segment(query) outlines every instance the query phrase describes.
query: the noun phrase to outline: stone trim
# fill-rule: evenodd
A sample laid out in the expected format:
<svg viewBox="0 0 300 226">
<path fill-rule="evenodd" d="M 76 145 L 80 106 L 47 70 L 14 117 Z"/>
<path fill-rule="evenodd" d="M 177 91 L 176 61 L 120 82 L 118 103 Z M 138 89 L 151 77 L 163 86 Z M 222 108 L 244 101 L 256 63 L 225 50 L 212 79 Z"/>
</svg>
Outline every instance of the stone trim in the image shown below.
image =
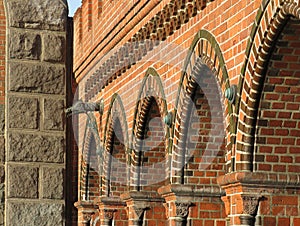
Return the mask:
<svg viewBox="0 0 300 226">
<path fill-rule="evenodd" d="M 276 173 L 256 172 L 236 172 L 222 176 L 218 178 L 217 179 L 218 184 L 223 187 L 238 183 L 251 184 L 256 186 L 257 187 L 276 187 L 280 188 L 285 187 L 300 187 L 300 175 L 294 175 L 286 173 Z"/>
</svg>

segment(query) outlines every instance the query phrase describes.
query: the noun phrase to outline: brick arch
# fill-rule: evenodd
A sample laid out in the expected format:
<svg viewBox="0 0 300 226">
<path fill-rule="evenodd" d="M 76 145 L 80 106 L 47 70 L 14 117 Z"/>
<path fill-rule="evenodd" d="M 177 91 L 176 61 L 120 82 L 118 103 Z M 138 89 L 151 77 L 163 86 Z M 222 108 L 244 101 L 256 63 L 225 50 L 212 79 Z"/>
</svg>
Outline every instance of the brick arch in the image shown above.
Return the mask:
<svg viewBox="0 0 300 226">
<path fill-rule="evenodd" d="M 115 194 L 110 192 L 113 185 L 117 192 L 122 192 L 119 190 L 126 190 L 128 186 L 128 182 L 129 172 L 127 168 L 129 164 L 129 156 L 128 151 L 129 147 L 128 132 L 127 120 L 123 103 L 121 98 L 118 94 L 114 94 L 111 100 L 106 121 L 105 129 L 104 134 L 104 147 L 105 147 L 102 164 L 103 170 L 103 176 L 101 185 L 103 193 L 108 196 L 113 195 Z M 115 172 L 119 173 L 114 180 L 112 177 L 112 170 L 115 166 Z M 119 153 L 116 153 L 116 145 L 120 146 L 119 147 Z"/>
<path fill-rule="evenodd" d="M 98 132 L 98 128 L 96 120 L 94 115 L 89 112 L 87 119 L 84 136 L 82 148 L 82 155 L 81 155 L 79 175 L 80 180 L 79 187 L 80 194 L 79 195 L 81 200 L 92 200 L 99 196 L 99 187 L 101 171 L 101 168 L 99 168 L 99 158 L 100 160 L 102 155 L 101 151 L 102 149 Z"/>
<path fill-rule="evenodd" d="M 146 72 L 146 74 L 141 86 L 137 101 L 137 104 L 134 116 L 134 120 L 132 134 L 131 168 L 131 184 L 134 190 L 141 190 L 141 168 L 142 161 L 139 154 L 143 153 L 141 149 L 145 144 L 144 140 L 147 135 L 146 127 L 151 119 L 151 109 L 155 106 L 158 110 L 156 117 L 160 119 L 159 121 L 161 129 L 165 131 L 164 142 L 164 156 L 159 160 L 165 159 L 161 162 L 154 163 L 158 167 L 164 167 L 164 172 L 162 172 L 167 178 L 168 170 L 169 172 L 168 161 L 168 153 L 169 129 L 167 126 L 163 124 L 163 117 L 167 115 L 167 105 L 164 91 L 162 82 L 158 74 L 154 68 L 149 68 Z"/>
<path fill-rule="evenodd" d="M 276 41 L 288 19 L 288 18 L 292 16 L 299 19 L 299 8 L 294 1 L 264 1 L 260 9 L 256 18 L 256 22 L 252 30 L 252 35 L 250 38 L 246 52 L 246 61 L 242 70 L 241 77 L 238 87 L 239 87 L 237 102 L 238 109 L 236 113 L 238 114 L 236 154 L 236 170 L 251 171 L 253 170 L 253 156 L 255 137 L 255 128 L 257 124 L 258 107 L 260 102 L 261 95 L 266 73 L 267 66 L 269 62 L 270 55 L 274 49 Z"/>
<path fill-rule="evenodd" d="M 185 61 L 184 70 L 183 70 L 177 96 L 173 132 L 174 146 L 172 152 L 172 183 L 185 183 L 185 173 L 184 166 L 188 162 L 184 152 L 187 137 L 186 134 L 188 130 L 191 110 L 194 105 L 192 99 L 195 95 L 196 90 L 200 83 L 201 83 L 203 87 L 206 82 L 212 82 L 216 92 L 219 93 L 219 98 L 220 110 L 222 117 L 225 117 L 225 129 L 223 128 L 226 137 L 225 141 L 227 151 L 226 155 L 227 163 L 226 161 L 227 168 L 224 163 L 225 157 L 220 162 L 222 166 L 222 170 L 230 171 L 231 163 L 231 151 L 235 138 L 233 111 L 230 103 L 222 98 L 224 91 L 231 86 L 230 85 L 226 67 L 221 50 L 214 36 L 208 30 L 200 30 L 196 35 L 190 48 L 190 51 Z M 200 81 L 205 78 L 211 81 Z M 197 94 L 205 96 L 205 95 L 199 93 Z M 203 73 L 203 79 L 201 77 Z"/>
</svg>

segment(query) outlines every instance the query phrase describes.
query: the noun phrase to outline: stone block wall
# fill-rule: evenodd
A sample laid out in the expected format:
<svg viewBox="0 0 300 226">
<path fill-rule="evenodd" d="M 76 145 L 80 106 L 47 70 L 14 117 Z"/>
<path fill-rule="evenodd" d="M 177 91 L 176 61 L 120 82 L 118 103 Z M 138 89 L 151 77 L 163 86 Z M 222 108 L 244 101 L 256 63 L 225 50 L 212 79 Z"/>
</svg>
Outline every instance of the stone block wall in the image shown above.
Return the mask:
<svg viewBox="0 0 300 226">
<path fill-rule="evenodd" d="M 65 225 L 65 196 L 66 146 L 66 129 L 64 113 L 66 102 L 66 52 L 67 6 L 66 1 L 55 0 L 48 1 L 40 0 L 36 1 L 24 0 L 20 1 L 6 0 L 5 5 L 8 18 L 7 37 L 7 76 L 5 109 L 0 106 L 0 121 L 1 133 L 5 133 L 6 140 L 5 145 L 0 133 L 1 155 L 5 151 L 5 162 L 6 172 L 5 179 L 6 189 L 5 206 L 6 212 L 5 225 Z M 4 115 L 6 124 L 3 131 L 3 121 Z M 4 158 L 0 158 L 2 163 Z"/>
</svg>

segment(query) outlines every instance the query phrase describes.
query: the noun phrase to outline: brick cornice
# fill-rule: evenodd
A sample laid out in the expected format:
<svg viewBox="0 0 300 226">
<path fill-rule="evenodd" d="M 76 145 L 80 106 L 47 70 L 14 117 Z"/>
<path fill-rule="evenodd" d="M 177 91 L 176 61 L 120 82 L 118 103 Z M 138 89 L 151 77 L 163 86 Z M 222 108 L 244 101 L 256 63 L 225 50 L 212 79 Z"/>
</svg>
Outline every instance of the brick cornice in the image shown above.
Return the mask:
<svg viewBox="0 0 300 226">
<path fill-rule="evenodd" d="M 194 16 L 205 7 L 207 1 L 197 0 L 193 0 L 185 1 L 181 0 L 179 1 L 171 1 L 167 4 L 153 17 L 119 49 L 100 65 L 87 81 L 85 86 L 86 100 L 90 99 L 98 93 L 107 85 L 123 73 L 138 61 L 150 51 L 152 50 L 154 46 L 158 44 L 172 34 L 181 27 L 181 25 L 188 22 L 188 20 Z"/>
</svg>

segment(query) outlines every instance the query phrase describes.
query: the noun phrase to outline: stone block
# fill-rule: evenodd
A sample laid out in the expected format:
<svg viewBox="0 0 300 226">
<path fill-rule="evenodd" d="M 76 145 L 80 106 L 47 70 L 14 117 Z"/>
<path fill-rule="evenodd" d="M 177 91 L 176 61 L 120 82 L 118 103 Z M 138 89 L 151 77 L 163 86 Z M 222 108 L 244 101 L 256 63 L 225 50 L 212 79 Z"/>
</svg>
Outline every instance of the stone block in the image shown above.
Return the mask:
<svg viewBox="0 0 300 226">
<path fill-rule="evenodd" d="M 11 31 L 10 35 L 9 48 L 10 58 L 13 59 L 23 59 L 38 60 L 40 59 L 42 43 L 41 45 L 41 37 L 40 35 L 35 33 Z"/>
<path fill-rule="evenodd" d="M 7 221 L 8 219 L 7 225 L 11 225 L 42 226 L 60 226 L 64 225 L 63 214 L 64 208 L 64 204 L 35 203 L 14 203 L 8 202 L 7 207 Z"/>
<path fill-rule="evenodd" d="M 55 0 L 34 0 L 36 1 L 28 0 L 16 1 L 12 0 L 8 0 L 8 7 L 7 11 L 9 14 L 9 26 L 13 27 L 33 29 L 38 29 L 60 31 L 65 31 L 66 27 L 68 13 L 67 10 L 67 5 L 63 1 Z"/>
<path fill-rule="evenodd" d="M 4 105 L 0 105 L 0 134 L 3 134 L 4 133 L 5 119 L 5 114 Z"/>
<path fill-rule="evenodd" d="M 24 166 L 9 166 L 8 169 L 8 197 L 13 198 L 38 198 L 38 168 L 34 167 Z"/>
<path fill-rule="evenodd" d="M 4 164 L 2 165 L 1 163 L 0 168 L 0 184 L 4 183 L 5 181 L 5 173 Z M 1 197 L 0 199 L 0 204 L 1 202 Z"/>
<path fill-rule="evenodd" d="M 0 226 L 4 226 L 4 204 L 1 204 L 0 207 Z"/>
<path fill-rule="evenodd" d="M 5 139 L 4 135 L 0 135 L 0 164 L 3 163 L 4 163 L 5 159 Z"/>
<path fill-rule="evenodd" d="M 42 198 L 51 199 L 63 199 L 64 195 L 64 191 L 63 187 L 64 183 L 64 170 L 60 168 L 56 168 L 44 167 L 42 170 L 42 183 L 43 187 L 42 194 Z"/>
<path fill-rule="evenodd" d="M 8 122 L 9 128 L 14 128 L 33 129 L 37 129 L 38 127 L 39 109 L 38 104 L 38 100 L 34 98 L 12 97 L 11 96 L 8 100 L 8 115 L 13 116 L 8 118 Z"/>
<path fill-rule="evenodd" d="M 64 37 L 50 34 L 46 34 L 43 38 L 44 38 L 43 44 L 44 43 L 43 47 L 43 51 L 44 61 L 51 62 L 64 62 L 65 60 L 66 45 L 65 44 L 66 41 Z"/>
<path fill-rule="evenodd" d="M 63 136 L 50 136 L 34 134 L 29 134 L 13 133 L 8 135 L 8 143 L 9 149 L 7 152 L 7 157 L 9 161 L 15 161 L 34 162 L 57 163 L 64 163 L 64 151 L 65 141 Z"/>
<path fill-rule="evenodd" d="M 9 90 L 19 92 L 41 93 L 46 94 L 58 94 L 62 95 L 65 94 L 65 68 L 57 66 L 48 66 L 37 64 L 13 63 L 11 63 L 9 67 Z"/>
<path fill-rule="evenodd" d="M 51 99 L 45 99 L 44 104 L 44 129 L 47 130 L 54 130 L 63 131 L 64 129 L 64 122 L 65 110 L 64 112 L 65 107 L 64 102 L 63 100 Z"/>
</svg>

